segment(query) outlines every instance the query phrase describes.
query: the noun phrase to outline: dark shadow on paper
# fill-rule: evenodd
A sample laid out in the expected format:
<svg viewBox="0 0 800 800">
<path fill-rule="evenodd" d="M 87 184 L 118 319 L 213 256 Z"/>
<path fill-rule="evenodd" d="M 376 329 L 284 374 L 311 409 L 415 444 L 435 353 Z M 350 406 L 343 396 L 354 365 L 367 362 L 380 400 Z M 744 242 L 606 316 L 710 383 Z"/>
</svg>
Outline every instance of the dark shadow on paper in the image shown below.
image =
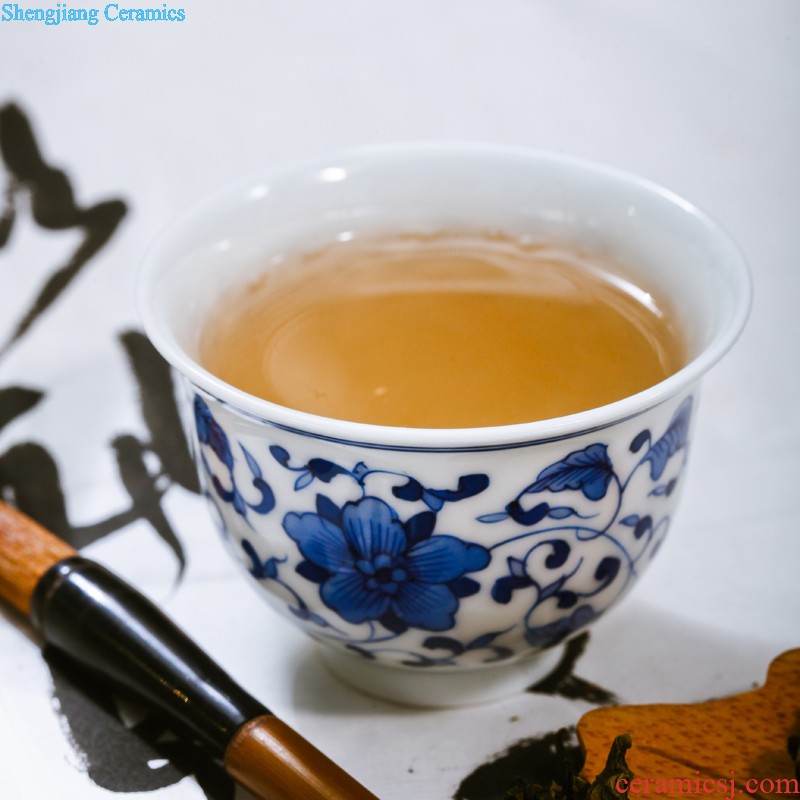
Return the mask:
<svg viewBox="0 0 800 800">
<path fill-rule="evenodd" d="M 91 780 L 97 785 L 110 791 L 123 793 L 153 791 L 173 785 L 192 773 L 209 800 L 234 800 L 234 786 L 220 764 L 192 745 L 177 739 L 162 722 L 152 715 L 124 724 L 117 698 L 56 650 L 48 648 L 44 653 L 54 681 L 54 696 L 59 715 L 69 732 L 71 743 Z"/>
</svg>

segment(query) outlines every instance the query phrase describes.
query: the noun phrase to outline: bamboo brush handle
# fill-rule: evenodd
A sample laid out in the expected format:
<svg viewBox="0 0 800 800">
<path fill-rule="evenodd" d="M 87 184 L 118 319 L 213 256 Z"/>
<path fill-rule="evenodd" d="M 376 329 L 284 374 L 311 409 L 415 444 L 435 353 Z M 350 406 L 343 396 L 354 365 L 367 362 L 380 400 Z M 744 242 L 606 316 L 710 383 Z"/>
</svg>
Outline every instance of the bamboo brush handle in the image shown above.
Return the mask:
<svg viewBox="0 0 800 800">
<path fill-rule="evenodd" d="M 265 715 L 246 722 L 234 735 L 228 746 L 224 760 L 226 771 L 239 783 L 256 796 L 270 800 L 378 800 L 375 796 L 329 759 L 295 731 L 275 716 Z"/>
<path fill-rule="evenodd" d="M 27 617 L 30 611 L 30 600 L 35 588 L 43 574 L 56 562 L 75 554 L 75 549 L 20 512 L 5 503 L 0 501 L 0 597 L 4 598 Z"/>
</svg>

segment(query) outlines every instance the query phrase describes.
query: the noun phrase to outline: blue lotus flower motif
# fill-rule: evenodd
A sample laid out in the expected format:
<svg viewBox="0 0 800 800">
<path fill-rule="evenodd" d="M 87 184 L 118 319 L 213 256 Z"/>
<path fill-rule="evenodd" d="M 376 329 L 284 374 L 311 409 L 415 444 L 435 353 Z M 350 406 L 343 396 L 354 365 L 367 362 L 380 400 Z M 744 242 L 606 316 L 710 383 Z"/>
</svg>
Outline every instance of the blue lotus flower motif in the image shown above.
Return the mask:
<svg viewBox="0 0 800 800">
<path fill-rule="evenodd" d="M 358 624 L 375 620 L 397 633 L 412 627 L 441 632 L 453 627 L 460 599 L 478 592 L 480 585 L 465 574 L 484 569 L 491 559 L 487 548 L 444 534 L 432 535 L 436 517 L 432 512 L 423 512 L 402 523 L 393 509 L 379 498 L 367 496 L 355 502 L 347 502 L 340 511 L 328 498 L 318 497 L 317 513 L 288 513 L 282 526 L 297 544 L 305 560 L 297 568 L 298 573 L 320 584 L 320 595 L 325 604 L 350 623 Z"/>
</svg>

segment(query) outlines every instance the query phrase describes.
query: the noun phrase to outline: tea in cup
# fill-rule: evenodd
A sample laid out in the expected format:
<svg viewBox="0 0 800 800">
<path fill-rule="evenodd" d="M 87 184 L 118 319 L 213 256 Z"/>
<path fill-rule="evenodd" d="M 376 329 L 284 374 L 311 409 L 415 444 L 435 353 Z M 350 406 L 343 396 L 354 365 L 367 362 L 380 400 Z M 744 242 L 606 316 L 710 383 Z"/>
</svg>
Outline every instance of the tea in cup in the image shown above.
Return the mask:
<svg viewBox="0 0 800 800">
<path fill-rule="evenodd" d="M 280 405 L 323 416 L 377 425 L 419 428 L 461 428 L 506 425 L 565 416 L 614 402 L 659 383 L 684 365 L 684 345 L 667 309 L 641 286 L 635 286 L 608 267 L 568 250 L 526 245 L 502 236 L 450 234 L 338 241 L 314 253 L 293 254 L 221 301 L 204 328 L 200 343 L 200 364 L 229 384 Z"/>
</svg>

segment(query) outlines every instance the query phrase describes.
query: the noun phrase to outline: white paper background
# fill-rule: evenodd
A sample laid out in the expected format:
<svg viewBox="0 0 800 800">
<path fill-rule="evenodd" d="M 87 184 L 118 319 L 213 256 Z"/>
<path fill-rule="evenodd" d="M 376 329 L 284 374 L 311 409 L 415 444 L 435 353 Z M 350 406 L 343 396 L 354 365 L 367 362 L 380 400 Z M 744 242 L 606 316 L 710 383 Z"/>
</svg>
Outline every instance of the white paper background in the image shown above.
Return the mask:
<svg viewBox="0 0 800 800">
<path fill-rule="evenodd" d="M 791 0 L 569 0 L 436 0 L 242 1 L 228 3 L 187 0 L 185 23 L 0 24 L 0 103 L 16 101 L 31 118 L 45 160 L 68 171 L 81 206 L 121 196 L 130 208 L 117 233 L 34 329 L 0 361 L 0 387 L 21 384 L 47 391 L 47 400 L 0 432 L 0 454 L 19 442 L 42 441 L 58 461 L 70 520 L 75 526 L 111 515 L 125 503 L 108 442 L 120 432 L 145 433 L 116 334 L 137 325 L 132 298 L 134 271 L 147 243 L 173 216 L 201 195 L 253 169 L 344 146 L 417 138 L 495 141 L 557 150 L 607 162 L 661 182 L 705 209 L 733 234 L 751 263 L 756 291 L 752 316 L 742 340 L 706 380 L 681 510 L 658 560 L 620 607 L 596 625 L 577 673 L 618 693 L 626 701 L 695 700 L 742 690 L 762 680 L 769 660 L 797 643 L 800 630 L 800 358 L 800 268 L 800 83 L 800 4 Z M 274 615 L 233 570 L 197 496 L 172 488 L 164 505 L 189 555 L 187 578 L 173 594 L 174 562 L 156 556 L 164 546 L 142 522 L 88 548 L 152 596 L 245 686 L 386 800 L 450 798 L 469 772 L 505 745 L 576 721 L 588 703 L 530 694 L 487 706 L 446 712 L 403 709 L 358 696 L 325 673 L 303 637 Z M 0 798 L 112 798 L 86 777 L 52 708 L 51 677 L 28 626 L 8 610 L 0 621 Z M 79 241 L 77 232 L 45 233 L 21 212 L 8 246 L 0 252 L 0 334 L 3 338 L 51 269 Z M 203 798 L 190 778 L 145 797 Z"/>
</svg>

